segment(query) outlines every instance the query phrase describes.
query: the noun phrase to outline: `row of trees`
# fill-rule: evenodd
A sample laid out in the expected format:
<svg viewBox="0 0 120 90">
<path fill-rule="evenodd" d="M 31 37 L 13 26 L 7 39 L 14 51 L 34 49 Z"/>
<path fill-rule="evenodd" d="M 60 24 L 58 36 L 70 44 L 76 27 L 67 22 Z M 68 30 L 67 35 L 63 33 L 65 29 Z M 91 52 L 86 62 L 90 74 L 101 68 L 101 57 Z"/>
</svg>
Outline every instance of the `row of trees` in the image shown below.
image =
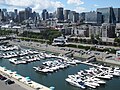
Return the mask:
<svg viewBox="0 0 120 90">
<path fill-rule="evenodd" d="M 42 31 L 39 33 L 32 32 L 26 31 L 25 31 L 19 36 L 25 37 L 39 39 L 43 39 L 48 40 L 52 42 L 54 38 L 61 36 L 61 32 L 60 32 L 57 30 L 53 30 L 49 29 L 51 30 L 46 30 Z"/>
<path fill-rule="evenodd" d="M 114 53 L 115 55 L 116 51 L 116 50 L 112 48 L 104 48 L 104 49 L 93 47 L 80 45 L 70 44 L 65 46 L 70 47 L 77 48 L 81 49 L 90 50 L 96 51 L 105 52 Z"/>
<path fill-rule="evenodd" d="M 89 39 L 81 39 L 83 38 L 78 39 L 77 37 L 75 38 L 69 38 L 68 41 L 71 42 L 81 43 L 90 44 L 94 44 L 103 45 L 116 46 L 120 46 L 120 38 L 116 38 L 115 37 L 114 42 L 106 42 L 102 41 L 102 39 L 98 36 L 100 35 L 93 36 L 95 35 L 91 35 L 91 38 Z"/>
<path fill-rule="evenodd" d="M 9 35 L 13 33 L 17 33 L 15 31 L 9 30 L 0 30 L 0 36 L 7 35 Z"/>
</svg>

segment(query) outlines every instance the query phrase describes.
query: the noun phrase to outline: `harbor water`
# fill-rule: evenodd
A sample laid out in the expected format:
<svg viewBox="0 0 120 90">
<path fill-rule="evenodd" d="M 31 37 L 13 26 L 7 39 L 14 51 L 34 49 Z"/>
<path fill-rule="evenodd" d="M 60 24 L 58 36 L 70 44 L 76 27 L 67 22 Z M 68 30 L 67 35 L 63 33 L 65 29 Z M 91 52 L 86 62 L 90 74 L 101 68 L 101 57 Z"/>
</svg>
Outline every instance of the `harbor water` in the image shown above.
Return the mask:
<svg viewBox="0 0 120 90">
<path fill-rule="evenodd" d="M 30 77 L 30 79 L 36 82 L 44 85 L 48 87 L 52 87 L 51 86 L 55 87 L 55 90 L 83 90 L 80 88 L 78 88 L 71 85 L 64 80 L 68 77 L 68 75 L 72 74 L 76 74 L 78 71 L 88 69 L 92 66 L 90 66 L 82 64 L 74 65 L 64 69 L 61 69 L 56 72 L 51 73 L 47 74 L 39 73 L 41 72 L 36 72 L 33 68 L 33 67 L 41 65 L 43 61 L 44 62 L 50 60 L 57 60 L 57 58 L 48 58 L 46 59 L 41 59 L 40 61 L 32 62 L 27 64 L 23 64 L 15 65 L 11 63 L 10 63 L 8 59 L 0 59 L 0 66 L 5 67 L 7 67 L 5 68 L 12 71 L 16 71 L 19 74 L 25 77 Z M 96 89 L 93 90 L 111 90 L 115 89 L 116 90 L 120 90 L 120 85 L 119 87 L 120 82 L 120 78 L 116 77 L 112 78 L 112 80 L 105 81 L 108 82 L 103 86 L 101 86 Z M 90 89 L 89 87 L 88 89 Z"/>
<path fill-rule="evenodd" d="M 41 63 L 42 62 L 47 60 L 36 61 L 38 62 L 32 62 L 27 64 L 15 65 L 11 64 L 7 59 L 1 59 L 0 62 L 0 66 L 3 66 L 10 70 L 14 71 L 18 71 L 16 72 L 26 77 L 30 77 L 33 80 L 48 87 L 53 86 L 55 87 L 55 90 L 80 90 L 82 89 L 72 86 L 65 81 L 65 77 L 66 79 L 69 74 L 74 74 L 81 70 L 88 69 L 90 66 L 85 65 L 81 64 L 73 66 L 70 66 L 69 68 L 61 70 L 58 71 L 50 74 L 44 74 L 37 72 L 34 71 L 33 67 L 36 66 L 40 65 Z M 116 77 L 117 78 L 113 78 L 112 80 L 107 81 L 107 83 L 103 86 L 98 87 L 96 90 L 111 90 L 115 89 L 116 90 L 120 90 L 120 85 L 119 87 L 120 82 L 120 78 Z M 50 59 L 46 59 L 49 60 L 53 60 L 56 58 L 52 58 Z"/>
</svg>

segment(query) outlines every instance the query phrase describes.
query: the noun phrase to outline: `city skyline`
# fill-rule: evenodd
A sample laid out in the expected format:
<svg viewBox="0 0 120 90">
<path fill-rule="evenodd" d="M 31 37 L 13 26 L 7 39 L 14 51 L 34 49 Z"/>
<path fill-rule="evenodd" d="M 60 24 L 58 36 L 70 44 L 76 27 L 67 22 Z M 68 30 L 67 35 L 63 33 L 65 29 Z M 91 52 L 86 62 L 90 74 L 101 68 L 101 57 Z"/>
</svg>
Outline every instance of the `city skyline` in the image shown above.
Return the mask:
<svg viewBox="0 0 120 90">
<path fill-rule="evenodd" d="M 0 7 L 1 9 L 5 8 L 9 11 L 13 11 L 15 8 L 19 10 L 24 10 L 24 8 L 29 7 L 30 7 L 34 10 L 32 11 L 36 11 L 40 13 L 42 13 L 40 12 L 44 9 L 46 9 L 50 12 L 54 12 L 55 11 L 57 7 L 63 7 L 65 9 L 73 10 L 80 13 L 81 12 L 92 11 L 98 9 L 96 8 L 110 7 L 111 7 L 111 6 L 115 8 L 118 7 L 118 9 L 120 5 L 119 0 L 113 0 L 115 1 L 111 0 L 88 0 L 90 1 L 86 0 L 44 0 L 44 2 L 41 0 L 19 0 L 19 3 L 18 0 L 0 0 Z"/>
</svg>

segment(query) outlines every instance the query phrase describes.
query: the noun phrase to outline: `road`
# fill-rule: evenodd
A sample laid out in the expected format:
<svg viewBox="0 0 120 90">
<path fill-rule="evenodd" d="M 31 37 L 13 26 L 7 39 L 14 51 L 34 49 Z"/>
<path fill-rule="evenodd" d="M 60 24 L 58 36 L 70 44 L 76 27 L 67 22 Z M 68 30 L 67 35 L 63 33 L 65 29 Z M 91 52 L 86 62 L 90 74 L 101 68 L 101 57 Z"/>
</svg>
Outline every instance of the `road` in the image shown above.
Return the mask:
<svg viewBox="0 0 120 90">
<path fill-rule="evenodd" d="M 90 46 L 96 46 L 98 48 L 109 48 L 120 49 L 120 47 L 109 46 L 101 45 L 88 44 L 75 43 L 68 42 L 70 43 L 67 44 L 73 44 L 77 45 Z"/>
</svg>

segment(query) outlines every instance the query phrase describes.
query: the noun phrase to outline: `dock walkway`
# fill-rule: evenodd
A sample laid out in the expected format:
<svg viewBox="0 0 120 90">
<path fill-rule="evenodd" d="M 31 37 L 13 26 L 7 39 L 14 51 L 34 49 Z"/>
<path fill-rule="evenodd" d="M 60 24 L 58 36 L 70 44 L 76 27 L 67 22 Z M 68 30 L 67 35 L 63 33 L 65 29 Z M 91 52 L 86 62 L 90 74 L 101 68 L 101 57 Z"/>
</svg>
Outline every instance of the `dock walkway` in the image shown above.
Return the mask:
<svg viewBox="0 0 120 90">
<path fill-rule="evenodd" d="M 0 68 L 0 74 L 14 81 L 15 81 L 16 84 L 24 88 L 23 90 L 25 89 L 26 90 L 49 90 L 51 89 L 45 86 L 35 82 L 31 80 L 30 81 L 26 80 L 26 78 L 22 76 L 17 74 L 16 72 L 12 72 L 12 71 L 5 69 L 7 68 L 1 67 Z"/>
</svg>

